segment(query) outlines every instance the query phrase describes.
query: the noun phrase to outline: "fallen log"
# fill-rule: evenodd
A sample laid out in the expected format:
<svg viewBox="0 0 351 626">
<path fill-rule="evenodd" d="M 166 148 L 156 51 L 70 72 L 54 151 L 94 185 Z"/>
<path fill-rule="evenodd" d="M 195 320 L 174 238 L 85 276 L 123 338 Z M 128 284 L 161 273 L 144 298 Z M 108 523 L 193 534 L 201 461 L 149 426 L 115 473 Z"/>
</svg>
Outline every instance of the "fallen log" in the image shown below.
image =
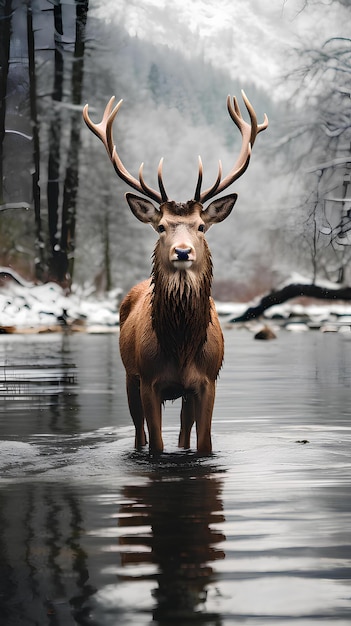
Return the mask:
<svg viewBox="0 0 351 626">
<path fill-rule="evenodd" d="M 314 284 L 298 284 L 290 284 L 285 286 L 279 290 L 271 292 L 262 298 L 258 304 L 254 306 L 250 306 L 243 314 L 230 320 L 231 323 L 238 323 L 250 321 L 259 317 L 268 309 L 273 306 L 281 304 L 291 299 L 303 296 L 318 299 L 322 299 L 332 301 L 340 300 L 351 301 L 351 287 L 342 287 L 334 289 L 318 286 Z"/>
</svg>

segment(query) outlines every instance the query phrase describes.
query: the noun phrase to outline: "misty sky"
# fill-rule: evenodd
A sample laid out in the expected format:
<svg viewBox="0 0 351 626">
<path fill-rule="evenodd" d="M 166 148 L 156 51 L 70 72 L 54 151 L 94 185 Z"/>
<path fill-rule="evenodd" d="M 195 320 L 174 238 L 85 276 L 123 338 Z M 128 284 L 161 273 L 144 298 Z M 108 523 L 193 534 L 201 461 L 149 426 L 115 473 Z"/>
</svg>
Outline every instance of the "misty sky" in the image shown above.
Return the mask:
<svg viewBox="0 0 351 626">
<path fill-rule="evenodd" d="M 283 89 L 279 84 L 279 78 L 285 74 L 291 62 L 292 47 L 315 46 L 325 41 L 328 37 L 349 36 L 349 13 L 339 2 L 324 0 L 306 2 L 306 0 L 272 0 L 268 2 L 261 0 L 219 0 L 215 2 L 206 0 L 176 0 L 172 2 L 165 0 L 122 0 L 123 10 L 116 12 L 115 2 L 108 0 L 97 12 L 110 21 L 122 22 L 130 35 L 182 51 L 187 56 L 201 54 L 216 67 L 224 68 L 235 78 L 242 77 L 244 83 L 251 82 L 284 96 Z"/>
</svg>

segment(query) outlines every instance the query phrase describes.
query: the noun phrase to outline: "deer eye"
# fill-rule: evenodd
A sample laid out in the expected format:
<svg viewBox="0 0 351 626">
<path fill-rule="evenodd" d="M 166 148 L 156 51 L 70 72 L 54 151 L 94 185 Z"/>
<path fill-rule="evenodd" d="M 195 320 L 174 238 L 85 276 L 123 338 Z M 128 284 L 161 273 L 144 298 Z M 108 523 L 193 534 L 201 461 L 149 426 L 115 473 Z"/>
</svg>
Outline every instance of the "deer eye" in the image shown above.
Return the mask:
<svg viewBox="0 0 351 626">
<path fill-rule="evenodd" d="M 157 229 L 159 233 L 161 233 L 165 232 L 165 227 L 161 224 L 159 224 L 158 229 Z"/>
<path fill-rule="evenodd" d="M 200 224 L 198 228 L 198 229 L 200 232 L 204 232 L 205 230 L 205 226 L 204 224 Z"/>
</svg>

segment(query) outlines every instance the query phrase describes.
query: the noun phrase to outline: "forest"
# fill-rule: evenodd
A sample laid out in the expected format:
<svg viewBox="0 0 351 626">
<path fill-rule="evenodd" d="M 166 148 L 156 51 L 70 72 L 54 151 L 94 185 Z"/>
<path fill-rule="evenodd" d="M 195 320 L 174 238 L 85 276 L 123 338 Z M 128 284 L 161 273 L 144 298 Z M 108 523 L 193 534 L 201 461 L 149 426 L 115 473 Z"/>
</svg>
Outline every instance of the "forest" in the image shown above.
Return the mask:
<svg viewBox="0 0 351 626">
<path fill-rule="evenodd" d="M 114 173 L 103 146 L 83 123 L 82 108 L 88 102 L 91 118 L 98 123 L 111 96 L 124 100 L 114 124 L 114 137 L 127 168 L 136 175 L 142 161 L 146 180 L 154 187 L 159 159 L 164 156 L 164 177 L 170 196 L 182 202 L 194 196 L 199 153 L 204 164 L 204 184 L 210 184 L 216 176 L 219 158 L 228 172 L 240 149 L 240 135 L 226 112 L 227 93 L 238 96 L 243 87 L 255 108 L 260 122 L 267 112 L 270 128 L 256 140 L 249 169 L 235 187 L 240 197 L 228 224 L 211 229 L 208 238 L 214 261 L 214 292 L 216 299 L 245 301 L 276 288 L 295 273 L 313 285 L 326 279 L 339 288 L 351 285 L 351 39 L 336 31 L 319 43 L 314 37 L 302 40 L 290 52 L 289 64 L 283 65 L 278 84 L 261 85 L 228 72 L 226 67 L 218 68 L 207 59 L 199 45 L 190 53 L 131 34 L 124 21 L 125 2 L 116 2 L 113 20 L 101 2 L 85 0 L 0 0 L 0 267 L 15 269 L 24 279 L 36 282 L 55 281 L 69 291 L 73 283 L 88 286 L 101 293 L 120 286 L 124 290 L 149 275 L 155 234 L 134 219 L 123 197 L 128 188 Z M 350 19 L 350 3 L 341 0 L 333 4 L 342 25 Z M 327 9 L 324 1 L 311 1 L 319 13 Z"/>
</svg>

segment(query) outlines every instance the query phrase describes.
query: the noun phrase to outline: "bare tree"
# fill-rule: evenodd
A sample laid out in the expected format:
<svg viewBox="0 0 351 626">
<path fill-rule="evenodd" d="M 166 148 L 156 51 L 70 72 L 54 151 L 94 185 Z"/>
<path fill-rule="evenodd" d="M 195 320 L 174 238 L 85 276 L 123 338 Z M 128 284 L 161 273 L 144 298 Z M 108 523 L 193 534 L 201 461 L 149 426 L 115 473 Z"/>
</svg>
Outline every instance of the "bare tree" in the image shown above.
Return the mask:
<svg viewBox="0 0 351 626">
<path fill-rule="evenodd" d="M 36 274 L 37 278 L 42 279 L 44 275 L 44 259 L 43 257 L 44 251 L 41 216 L 40 183 L 40 155 L 39 132 L 37 106 L 35 54 L 35 46 L 33 25 L 32 4 L 31 0 L 27 0 L 27 31 L 28 53 L 29 87 L 30 109 L 32 131 L 33 153 L 33 160 L 32 187 L 36 232 Z"/>
<path fill-rule="evenodd" d="M 306 217 L 304 221 L 305 235 L 309 240 L 309 245 L 313 267 L 313 281 L 318 273 L 329 274 L 331 269 L 326 261 L 326 241 L 327 229 L 324 225 L 330 220 L 326 214 L 326 207 L 333 199 L 337 232 L 340 232 L 340 221 L 345 225 L 345 215 L 350 207 L 346 196 L 341 192 L 350 176 L 351 154 L 351 111 L 350 107 L 351 87 L 351 38 L 334 37 L 329 39 L 319 48 L 310 47 L 298 50 L 299 64 L 294 76 L 298 79 L 298 87 L 295 94 L 295 99 L 304 104 L 294 114 L 290 127 L 281 144 L 292 148 L 294 160 L 304 183 L 306 191 L 303 203 Z M 347 276 L 346 267 L 349 263 L 350 255 L 340 251 L 340 238 L 335 237 L 335 228 L 329 228 L 329 242 L 333 247 L 333 253 L 328 255 L 335 266 L 335 259 L 339 258 L 338 282 L 343 282 Z"/>
<path fill-rule="evenodd" d="M 60 258 L 59 239 L 58 235 L 60 178 L 61 136 L 62 127 L 61 122 L 61 110 L 59 106 L 62 101 L 63 95 L 64 64 L 62 42 L 63 29 L 62 20 L 62 10 L 61 3 L 54 3 L 54 37 L 55 41 L 54 58 L 54 81 L 52 97 L 51 117 L 49 127 L 48 139 L 49 145 L 48 171 L 47 192 L 48 214 L 49 246 L 48 257 L 49 273 L 49 277 L 53 278 L 57 277 L 59 272 Z"/>
<path fill-rule="evenodd" d="M 73 277 L 75 241 L 76 215 L 76 207 L 79 178 L 79 162 L 81 119 L 81 110 L 84 68 L 85 37 L 88 8 L 88 0 L 76 0 L 76 33 L 71 81 L 72 99 L 73 109 L 71 113 L 71 128 L 70 141 L 64 185 L 62 213 L 61 243 L 60 248 L 63 256 L 58 278 L 61 282 L 68 280 L 69 285 Z"/>
<path fill-rule="evenodd" d="M 12 4 L 12 0 L 0 0 L 0 205 L 4 204 L 3 181 L 3 146 L 5 135 L 6 99 L 8 71 L 9 67 L 10 44 Z"/>
</svg>

